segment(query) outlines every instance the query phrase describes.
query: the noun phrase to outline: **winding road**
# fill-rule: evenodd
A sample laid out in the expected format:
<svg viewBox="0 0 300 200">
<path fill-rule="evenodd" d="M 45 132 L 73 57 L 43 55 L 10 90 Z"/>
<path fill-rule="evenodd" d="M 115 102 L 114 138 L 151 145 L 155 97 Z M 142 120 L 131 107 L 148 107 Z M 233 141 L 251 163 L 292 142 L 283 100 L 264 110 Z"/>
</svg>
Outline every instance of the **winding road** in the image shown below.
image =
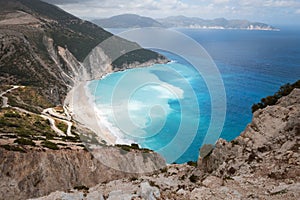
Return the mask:
<svg viewBox="0 0 300 200">
<path fill-rule="evenodd" d="M 71 131 L 73 124 L 71 121 L 71 118 L 69 114 L 65 112 L 64 114 L 67 116 L 65 116 L 60 114 L 56 112 L 55 112 L 53 108 L 47 108 L 43 110 L 40 116 L 45 119 L 49 121 L 51 129 L 59 136 L 69 136 L 74 137 L 74 136 L 71 132 Z M 0 98 L 2 98 L 2 108 L 6 108 L 10 107 L 15 109 L 21 112 L 30 114 L 35 115 L 37 114 L 35 113 L 33 113 L 24 109 L 17 107 L 13 107 L 8 104 L 8 97 L 3 96 L 7 94 L 7 93 L 12 91 L 21 87 L 22 86 L 13 86 L 13 87 L 5 91 L 0 94 Z M 68 127 L 66 133 L 65 133 L 56 126 L 55 120 L 57 120 L 67 124 Z"/>
<path fill-rule="evenodd" d="M 20 87 L 21 86 L 13 86 L 13 87 L 1 93 L 0 96 L 2 99 L 2 108 L 4 108 L 9 107 L 8 102 L 8 98 L 4 96 L 6 94 L 11 91 Z"/>
</svg>

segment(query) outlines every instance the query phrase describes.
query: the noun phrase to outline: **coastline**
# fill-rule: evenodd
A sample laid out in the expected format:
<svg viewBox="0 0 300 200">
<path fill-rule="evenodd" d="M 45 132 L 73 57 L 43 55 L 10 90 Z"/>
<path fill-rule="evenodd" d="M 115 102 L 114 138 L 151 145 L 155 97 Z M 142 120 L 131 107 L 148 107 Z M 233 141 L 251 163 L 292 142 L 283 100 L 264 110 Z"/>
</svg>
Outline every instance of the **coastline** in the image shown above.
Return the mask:
<svg viewBox="0 0 300 200">
<path fill-rule="evenodd" d="M 107 144 L 112 145 L 116 144 L 117 139 L 113 134 L 108 131 L 106 127 L 102 124 L 101 125 L 101 120 L 99 116 L 97 114 L 94 108 L 94 103 L 92 103 L 92 99 L 90 94 L 88 94 L 87 88 L 86 88 L 88 84 L 88 81 L 83 81 L 85 82 L 80 82 L 76 83 L 72 89 L 70 90 L 65 99 L 65 105 L 68 109 L 68 111 L 72 117 L 73 121 L 74 120 L 86 128 L 87 128 L 96 133 L 98 137 L 99 137 L 107 142 Z"/>
<path fill-rule="evenodd" d="M 110 122 L 104 117 L 102 112 L 95 103 L 95 97 L 89 92 L 88 85 L 90 81 L 95 80 L 100 80 L 113 73 L 123 71 L 129 70 L 135 68 L 140 68 L 149 67 L 155 64 L 165 64 L 171 61 L 166 58 L 163 59 L 159 58 L 160 59 L 155 59 L 142 63 L 138 63 L 130 64 L 114 70 L 105 71 L 100 74 L 96 77 L 89 73 L 84 69 L 83 73 L 78 76 L 74 81 L 74 85 L 69 91 L 66 96 L 64 102 L 65 113 L 71 116 L 71 119 L 75 121 L 83 127 L 88 129 L 95 133 L 99 137 L 100 141 L 103 140 L 109 145 L 122 144 L 131 144 L 135 142 L 128 139 L 122 137 L 123 135 L 120 130 L 116 127 L 112 126 Z"/>
</svg>

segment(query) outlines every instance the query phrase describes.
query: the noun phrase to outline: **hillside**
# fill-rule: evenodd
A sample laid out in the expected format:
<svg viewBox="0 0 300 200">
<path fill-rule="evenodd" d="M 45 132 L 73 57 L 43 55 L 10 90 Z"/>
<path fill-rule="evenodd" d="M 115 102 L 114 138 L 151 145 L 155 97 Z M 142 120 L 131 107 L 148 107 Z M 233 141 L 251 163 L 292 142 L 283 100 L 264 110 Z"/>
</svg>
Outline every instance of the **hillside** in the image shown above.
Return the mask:
<svg viewBox="0 0 300 200">
<path fill-rule="evenodd" d="M 171 16 L 164 18 L 158 19 L 156 20 L 164 25 L 164 26 L 169 27 L 191 28 L 197 28 L 218 29 L 235 29 L 256 30 L 277 30 L 277 29 L 267 24 L 262 23 L 258 22 L 251 22 L 247 20 L 241 20 L 237 19 L 233 20 L 228 20 L 224 18 L 220 18 L 209 20 L 195 17 L 175 16 Z"/>
<path fill-rule="evenodd" d="M 237 19 L 233 20 L 228 20 L 224 18 L 220 18 L 209 20 L 195 17 L 177 16 L 172 16 L 164 18 L 154 19 L 137 15 L 131 14 L 122 14 L 124 15 L 119 15 L 104 19 L 97 19 L 93 20 L 94 23 L 99 25 L 105 28 L 136 28 L 153 27 L 176 28 L 192 28 L 215 29 L 234 29 L 257 30 L 279 30 L 265 23 L 255 22 L 251 22 L 247 20 L 241 20 Z"/>
<path fill-rule="evenodd" d="M 121 14 L 123 15 L 119 15 L 104 19 L 96 19 L 92 21 L 94 23 L 102 27 L 109 28 L 134 28 L 153 27 L 162 27 L 164 26 L 152 18 L 146 17 L 145 17 L 133 14 Z"/>
<path fill-rule="evenodd" d="M 1 43 L 0 52 L 1 57 L 0 62 L 0 83 L 8 85 L 20 85 L 37 87 L 37 90 L 52 103 L 57 104 L 62 103 L 67 92 L 72 86 L 76 75 L 80 69 L 81 64 L 88 55 L 98 44 L 112 36 L 112 34 L 93 24 L 73 16 L 57 7 L 38 0 L 0 0 L 0 39 Z M 112 70 L 116 70 L 132 63 L 142 63 L 156 60 L 161 62 L 165 58 L 156 53 L 148 50 L 143 49 L 137 44 L 128 41 L 118 37 L 114 37 L 111 46 L 115 49 L 102 48 L 106 57 L 108 64 L 112 66 Z M 122 56 L 115 60 L 109 61 L 112 53 L 127 51 L 125 49 L 138 49 Z"/>
<path fill-rule="evenodd" d="M 95 159 L 89 151 L 97 150 L 96 155 L 105 157 L 109 164 L 111 156 L 121 162 L 118 167 L 137 172 L 154 171 L 165 165 L 164 159 L 159 155 L 149 150 L 134 148 L 127 146 L 110 146 L 92 130 L 76 120 L 70 111 L 71 104 L 67 104 L 66 97 L 79 83 L 85 84 L 89 80 L 98 79 L 108 73 L 132 67 L 138 67 L 150 64 L 167 62 L 166 58 L 152 51 L 142 48 L 137 44 L 115 36 L 90 22 L 84 21 L 65 12 L 57 7 L 38 0 L 0 0 L 0 161 L 0 199 L 23 199 L 45 195 L 56 190 L 67 190 L 80 185 L 92 186 L 100 182 L 109 181 L 133 175 L 117 169 L 112 169 Z M 147 151 L 147 157 L 143 153 Z M 128 161 L 136 160 L 128 164 Z M 98 151 L 99 147 L 103 151 Z"/>
</svg>

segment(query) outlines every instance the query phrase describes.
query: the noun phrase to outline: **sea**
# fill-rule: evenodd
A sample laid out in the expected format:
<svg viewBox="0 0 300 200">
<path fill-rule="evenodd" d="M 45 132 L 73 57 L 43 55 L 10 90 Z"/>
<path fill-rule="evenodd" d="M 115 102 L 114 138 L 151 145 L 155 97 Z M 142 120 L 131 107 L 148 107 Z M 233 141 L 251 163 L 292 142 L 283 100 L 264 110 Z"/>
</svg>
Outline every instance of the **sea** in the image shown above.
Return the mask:
<svg viewBox="0 0 300 200">
<path fill-rule="evenodd" d="M 212 111 L 211 94 L 203 78 L 187 60 L 171 52 L 161 50 L 155 50 L 168 58 L 171 62 L 164 64 L 157 64 L 142 68 L 131 69 L 106 75 L 100 80 L 95 80 L 88 83 L 88 91 L 93 97 L 93 106 L 107 128 L 118 138 L 117 142 L 126 144 L 137 143 L 141 147 L 153 150 L 161 154 L 168 163 L 182 163 L 198 160 L 199 151 L 212 121 Z M 214 133 L 217 137 L 230 141 L 240 135 L 252 118 L 251 106 L 262 98 L 274 94 L 283 84 L 296 82 L 300 77 L 300 27 L 281 27 L 280 31 L 219 30 L 197 29 L 174 29 L 191 38 L 203 47 L 213 60 L 220 73 L 226 94 L 225 99 L 226 112 L 223 128 Z M 110 29 L 114 34 L 125 30 L 115 29 Z"/>
</svg>

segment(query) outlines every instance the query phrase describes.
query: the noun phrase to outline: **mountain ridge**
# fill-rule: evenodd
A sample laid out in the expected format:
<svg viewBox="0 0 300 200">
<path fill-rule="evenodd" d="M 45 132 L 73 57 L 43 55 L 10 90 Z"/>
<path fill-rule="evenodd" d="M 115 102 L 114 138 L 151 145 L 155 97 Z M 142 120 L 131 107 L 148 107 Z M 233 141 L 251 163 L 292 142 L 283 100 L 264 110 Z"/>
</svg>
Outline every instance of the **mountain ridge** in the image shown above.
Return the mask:
<svg viewBox="0 0 300 200">
<path fill-rule="evenodd" d="M 145 17 L 133 14 L 121 14 L 123 15 L 119 15 L 104 19 L 98 19 L 92 20 L 92 22 L 106 28 L 112 28 L 116 27 L 121 28 L 128 28 L 128 27 L 132 28 L 151 27 L 162 27 L 164 26 L 155 20 L 149 17 Z"/>
<path fill-rule="evenodd" d="M 124 14 L 118 15 L 108 18 L 102 19 L 96 19 L 92 20 L 92 22 L 105 28 L 137 28 L 152 27 L 175 28 L 188 28 L 211 29 L 233 29 L 256 30 L 280 30 L 265 23 L 255 22 L 251 22 L 247 20 L 243 20 L 237 19 L 228 20 L 224 18 L 218 18 L 209 20 L 196 17 L 187 17 L 182 15 L 176 16 L 171 16 L 163 18 L 154 19 L 149 17 L 145 17 L 133 14 Z M 130 19 L 132 20 L 129 23 L 128 20 Z M 151 23 L 148 21 L 151 20 Z"/>
</svg>

